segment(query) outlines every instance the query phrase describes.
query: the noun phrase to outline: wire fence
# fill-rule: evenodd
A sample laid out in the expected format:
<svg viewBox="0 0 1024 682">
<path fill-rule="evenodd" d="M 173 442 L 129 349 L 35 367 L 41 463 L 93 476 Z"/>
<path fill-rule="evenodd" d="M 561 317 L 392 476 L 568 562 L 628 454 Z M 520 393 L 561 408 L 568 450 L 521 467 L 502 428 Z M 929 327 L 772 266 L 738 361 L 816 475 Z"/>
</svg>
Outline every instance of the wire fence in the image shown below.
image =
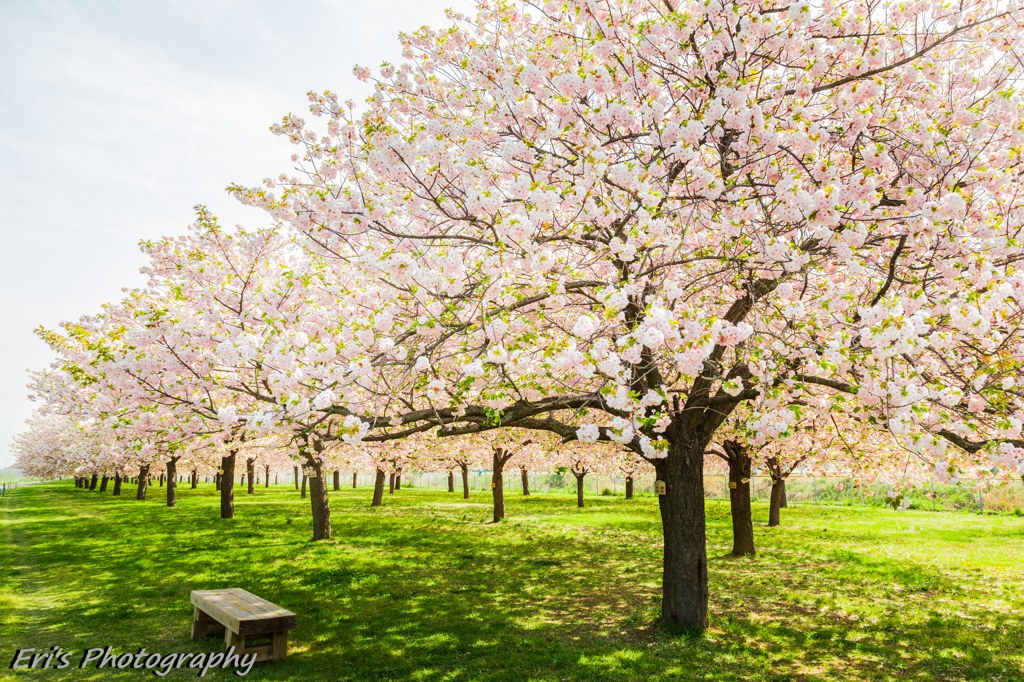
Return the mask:
<svg viewBox="0 0 1024 682">
<path fill-rule="evenodd" d="M 910 509 L 1009 512 L 1024 516 L 1024 481 L 987 481 L 965 480 L 955 485 L 931 485 L 902 492 L 910 501 Z M 862 484 L 854 477 L 792 476 L 786 480 L 786 504 L 812 504 L 858 506 L 885 506 L 893 504 L 894 491 L 885 484 Z M 529 472 L 528 483 L 531 492 L 576 495 L 576 479 L 570 472 L 549 474 Z M 603 496 L 624 495 L 626 478 L 588 474 L 584 480 L 584 493 L 588 496 L 599 495 Z M 444 472 L 402 472 L 401 487 L 448 490 L 448 475 Z M 710 499 L 729 499 L 727 475 L 705 473 L 705 496 Z M 751 496 L 754 501 L 765 502 L 769 500 L 772 484 L 771 476 L 755 475 L 751 477 Z M 491 470 L 469 470 L 470 491 L 489 491 L 491 487 Z M 504 472 L 504 486 L 507 493 L 522 493 L 522 481 L 519 469 Z M 634 495 L 655 495 L 655 478 L 647 475 L 634 480 Z M 356 478 L 357 486 L 374 486 L 374 474 L 359 473 Z M 461 473 L 454 474 L 454 490 L 462 490 Z M 342 475 L 342 487 L 352 484 L 352 472 Z"/>
<path fill-rule="evenodd" d="M 1011 513 L 1024 517 L 1024 480 L 988 481 L 966 479 L 954 485 L 927 484 L 923 487 L 902 491 L 911 509 Z M 862 484 L 854 477 L 832 477 L 791 475 L 785 483 L 787 504 L 809 504 L 881 507 L 897 503 L 892 489 L 884 484 Z M 570 472 L 558 473 L 529 472 L 528 483 L 530 492 L 576 495 L 576 479 Z M 624 495 L 626 486 L 625 477 L 591 474 L 584 478 L 584 493 L 586 497 Z M 401 487 L 440 490 L 447 490 L 449 485 L 447 472 L 405 471 L 401 477 Z M 729 499 L 728 476 L 716 473 L 705 473 L 705 496 L 710 499 Z M 339 476 L 341 488 L 373 487 L 376 473 L 342 471 Z M 750 481 L 752 501 L 763 502 L 769 501 L 772 484 L 771 476 L 754 474 Z M 492 471 L 473 468 L 468 475 L 470 491 L 491 491 Z M 505 470 L 504 486 L 507 494 L 522 493 L 523 487 L 520 469 Z M 638 496 L 655 495 L 655 480 L 652 474 L 634 478 L 634 494 Z M 276 472 L 271 475 L 272 485 L 296 485 L 292 472 Z M 453 477 L 453 490 L 462 491 L 462 474 L 456 471 Z M 5 495 L 20 483 L 0 483 L 0 496 Z M 265 484 L 264 471 L 258 471 L 257 485 Z M 209 482 L 211 477 L 200 477 L 200 481 Z M 187 483 L 187 475 L 180 479 Z"/>
</svg>

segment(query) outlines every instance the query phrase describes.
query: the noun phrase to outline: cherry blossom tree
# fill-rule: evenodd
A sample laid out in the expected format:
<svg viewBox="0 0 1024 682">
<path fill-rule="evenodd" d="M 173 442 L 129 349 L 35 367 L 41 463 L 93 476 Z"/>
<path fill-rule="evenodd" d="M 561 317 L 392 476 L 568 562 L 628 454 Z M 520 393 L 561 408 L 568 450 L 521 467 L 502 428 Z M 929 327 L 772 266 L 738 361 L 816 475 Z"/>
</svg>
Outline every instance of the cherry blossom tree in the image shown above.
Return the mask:
<svg viewBox="0 0 1024 682">
<path fill-rule="evenodd" d="M 1014 184 L 1021 133 L 1019 9 L 997 2 L 846 3 L 580 2 L 478 4 L 475 16 L 453 16 L 453 26 L 403 37 L 406 62 L 356 72 L 377 86 L 364 112 L 340 104 L 332 94 L 312 95 L 312 113 L 327 123 L 319 134 L 291 115 L 276 130 L 296 142 L 301 172 L 235 193 L 303 232 L 339 269 L 375 282 L 376 309 L 360 320 L 377 336 L 356 390 L 339 391 L 332 411 L 366 425 L 364 439 L 391 440 L 439 427 L 442 436 L 506 428 L 544 430 L 570 440 L 616 442 L 651 460 L 667 492 L 659 497 L 664 536 L 662 622 L 699 630 L 708 622 L 702 464 L 704 452 L 737 405 L 756 404 L 767 432 L 811 386 L 846 393 L 890 428 L 937 449 L 940 438 L 969 452 L 1010 446 L 1003 456 L 1019 461 L 1020 400 L 1010 380 L 1020 363 L 1018 323 L 1024 280 L 1015 269 L 1021 202 Z"/>
</svg>

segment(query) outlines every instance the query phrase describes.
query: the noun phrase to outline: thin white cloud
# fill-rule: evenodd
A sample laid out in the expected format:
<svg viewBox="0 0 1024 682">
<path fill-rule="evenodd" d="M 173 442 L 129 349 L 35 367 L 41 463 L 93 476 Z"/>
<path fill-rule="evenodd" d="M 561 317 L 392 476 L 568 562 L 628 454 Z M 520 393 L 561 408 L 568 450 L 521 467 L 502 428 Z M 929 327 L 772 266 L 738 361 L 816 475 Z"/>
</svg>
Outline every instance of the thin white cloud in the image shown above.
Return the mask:
<svg viewBox="0 0 1024 682">
<path fill-rule="evenodd" d="M 345 0 L 281 3 L 234 0 L 188 0 L 172 3 L 107 2 L 87 4 L 47 0 L 0 3 L 0 184 L 0 306 L 5 312 L 0 344 L 0 468 L 9 463 L 8 443 L 32 409 L 25 392 L 26 369 L 46 366 L 51 356 L 31 332 L 39 324 L 50 326 L 98 310 L 102 303 L 119 298 L 122 287 L 140 286 L 138 240 L 178 232 L 192 219 L 192 205 L 205 202 L 228 224 L 264 222 L 262 214 L 236 204 L 222 190 L 232 180 L 253 184 L 288 167 L 289 146 L 267 132 L 267 126 L 290 111 L 305 112 L 307 89 L 330 89 L 358 100 L 369 92 L 351 76 L 351 66 L 400 59 L 397 33 L 444 21 L 444 5 L 467 6 L 467 0 L 440 3 L 403 1 L 368 3 Z"/>
</svg>

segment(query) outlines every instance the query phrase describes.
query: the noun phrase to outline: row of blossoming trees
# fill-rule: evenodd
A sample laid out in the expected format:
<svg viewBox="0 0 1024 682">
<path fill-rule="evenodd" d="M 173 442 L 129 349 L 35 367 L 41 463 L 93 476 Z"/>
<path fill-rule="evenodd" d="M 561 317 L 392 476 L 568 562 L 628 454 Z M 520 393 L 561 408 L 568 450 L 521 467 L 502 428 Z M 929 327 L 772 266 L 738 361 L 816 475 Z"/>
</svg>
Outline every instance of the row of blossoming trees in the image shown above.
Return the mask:
<svg viewBox="0 0 1024 682">
<path fill-rule="evenodd" d="M 403 61 L 355 72 L 375 88 L 364 106 L 339 102 L 333 93 L 310 94 L 312 120 L 290 115 L 272 129 L 296 145 L 292 170 L 256 186 L 234 185 L 233 194 L 272 216 L 272 229 L 227 231 L 203 210 L 187 235 L 146 244 L 148 285 L 97 315 L 42 334 L 61 358 L 33 384 L 47 411 L 79 425 L 77 430 L 41 423 L 29 440 L 69 439 L 60 456 L 122 468 L 203 456 L 232 481 L 236 458 L 263 446 L 289 454 L 309 475 L 315 539 L 330 536 L 326 470 L 362 456 L 371 470 L 424 449 L 449 469 L 486 448 L 497 484 L 507 461 L 523 448 L 577 451 L 581 469 L 624 453 L 652 465 L 665 493 L 658 496 L 664 535 L 662 621 L 699 630 L 708 622 L 703 471 L 707 457 L 729 470 L 738 552 L 753 550 L 747 484 L 753 466 L 782 481 L 797 465 L 858 471 L 866 476 L 1021 474 L 1021 334 L 1021 155 L 1024 130 L 1021 11 L 1010 1 L 851 2 L 583 0 L 479 2 L 472 16 L 451 15 L 451 25 L 402 36 Z"/>
</svg>

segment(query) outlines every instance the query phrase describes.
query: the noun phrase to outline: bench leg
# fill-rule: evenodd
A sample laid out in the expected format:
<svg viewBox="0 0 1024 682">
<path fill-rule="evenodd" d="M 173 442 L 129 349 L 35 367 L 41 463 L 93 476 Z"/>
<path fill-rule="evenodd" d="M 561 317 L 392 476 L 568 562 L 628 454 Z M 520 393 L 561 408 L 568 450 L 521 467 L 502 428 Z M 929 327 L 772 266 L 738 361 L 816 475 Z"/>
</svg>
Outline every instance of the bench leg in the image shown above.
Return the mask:
<svg viewBox="0 0 1024 682">
<path fill-rule="evenodd" d="M 225 627 L 197 607 L 194 610 L 194 614 L 192 630 L 192 639 L 196 640 L 204 638 L 213 634 L 218 634 L 227 628 Z"/>
<path fill-rule="evenodd" d="M 271 660 L 283 658 L 287 655 L 287 629 L 279 632 L 274 633 L 273 638 Z"/>
<path fill-rule="evenodd" d="M 235 652 L 240 655 L 249 654 L 256 654 L 256 661 L 274 660 L 286 657 L 287 651 L 287 631 L 254 635 L 238 635 L 225 627 L 225 647 L 234 647 Z"/>
<path fill-rule="evenodd" d="M 245 636 L 234 633 L 226 627 L 224 633 L 226 647 L 234 646 L 237 653 L 245 653 Z"/>
</svg>

